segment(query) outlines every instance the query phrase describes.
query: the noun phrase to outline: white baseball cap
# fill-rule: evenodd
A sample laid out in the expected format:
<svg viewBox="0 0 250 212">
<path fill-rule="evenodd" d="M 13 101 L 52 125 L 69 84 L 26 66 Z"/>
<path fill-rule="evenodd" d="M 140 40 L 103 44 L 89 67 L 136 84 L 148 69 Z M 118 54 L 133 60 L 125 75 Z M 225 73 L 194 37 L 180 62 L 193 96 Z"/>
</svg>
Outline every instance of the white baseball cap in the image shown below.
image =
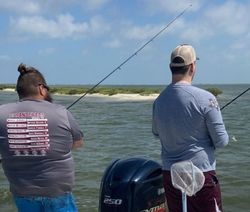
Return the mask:
<svg viewBox="0 0 250 212">
<path fill-rule="evenodd" d="M 197 60 L 200 59 L 196 57 L 196 54 L 194 49 L 191 45 L 185 44 L 181 44 L 183 45 L 179 45 L 172 51 L 171 55 L 170 64 L 171 67 L 182 67 L 191 64 Z"/>
</svg>

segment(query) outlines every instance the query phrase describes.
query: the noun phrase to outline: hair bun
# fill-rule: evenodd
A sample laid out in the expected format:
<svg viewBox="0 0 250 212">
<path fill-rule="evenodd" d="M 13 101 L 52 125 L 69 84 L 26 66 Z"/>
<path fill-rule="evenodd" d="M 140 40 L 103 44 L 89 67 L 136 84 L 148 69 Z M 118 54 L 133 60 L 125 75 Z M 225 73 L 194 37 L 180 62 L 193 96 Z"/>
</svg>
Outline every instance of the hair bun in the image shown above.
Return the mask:
<svg viewBox="0 0 250 212">
<path fill-rule="evenodd" d="M 28 72 L 27 68 L 25 64 L 21 63 L 18 67 L 18 73 L 19 71 L 21 75 L 27 73 Z"/>
</svg>

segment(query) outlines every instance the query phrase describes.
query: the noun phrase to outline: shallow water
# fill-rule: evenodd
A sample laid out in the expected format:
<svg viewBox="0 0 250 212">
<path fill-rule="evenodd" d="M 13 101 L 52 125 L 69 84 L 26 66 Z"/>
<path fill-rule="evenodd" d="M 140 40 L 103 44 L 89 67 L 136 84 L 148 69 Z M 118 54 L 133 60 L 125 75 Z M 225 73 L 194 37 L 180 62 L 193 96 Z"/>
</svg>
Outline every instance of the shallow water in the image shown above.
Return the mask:
<svg viewBox="0 0 250 212">
<path fill-rule="evenodd" d="M 154 139 L 151 133 L 151 121 L 152 99 L 136 101 L 136 99 L 129 99 L 101 97 L 86 97 L 70 109 L 80 124 L 85 134 L 85 144 L 83 149 L 74 152 L 74 156 L 76 164 L 76 185 L 74 188 L 74 192 L 79 210 L 85 212 L 98 212 L 99 190 L 100 184 L 103 173 L 108 165 L 114 160 L 120 158 L 140 157 L 152 159 L 160 162 L 160 145 L 158 141 Z M 221 185 L 223 198 L 224 208 L 226 212 L 241 212 L 249 211 L 250 205 L 250 178 L 249 180 L 250 161 L 249 157 L 250 151 L 249 139 L 250 117 L 250 92 L 245 94 L 236 101 L 225 108 L 222 112 L 225 123 L 231 139 L 231 143 L 225 148 L 217 151 L 217 172 Z M 221 107 L 250 86 L 248 85 L 209 85 L 201 87 L 219 87 L 223 92 L 218 98 Z M 12 212 L 16 210 L 8 190 L 8 183 L 4 177 L 2 169 L 0 169 L 0 211 L 7 212 Z M 17 99 L 16 94 L 9 92 L 0 92 L 0 104 L 13 101 Z M 68 106 L 77 98 L 73 96 L 55 96 L 55 102 Z"/>
</svg>

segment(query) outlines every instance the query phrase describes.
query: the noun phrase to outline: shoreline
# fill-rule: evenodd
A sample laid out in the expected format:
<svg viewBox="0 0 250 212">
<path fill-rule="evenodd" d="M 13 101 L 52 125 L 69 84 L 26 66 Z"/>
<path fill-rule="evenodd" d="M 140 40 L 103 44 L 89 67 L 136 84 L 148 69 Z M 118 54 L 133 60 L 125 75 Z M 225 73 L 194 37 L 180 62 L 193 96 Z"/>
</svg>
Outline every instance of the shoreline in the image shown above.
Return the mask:
<svg viewBox="0 0 250 212">
<path fill-rule="evenodd" d="M 157 98 L 159 94 L 157 93 L 152 94 L 144 95 L 129 93 L 123 94 L 125 93 L 120 93 L 112 95 L 107 95 L 99 93 L 95 93 L 93 94 L 87 94 L 86 97 L 87 97 L 106 98 L 119 100 L 127 100 L 125 99 L 132 100 L 132 99 L 139 100 L 152 100 Z M 59 96 L 72 96 L 79 97 L 83 95 L 84 95 L 84 93 L 80 94 L 66 94 L 56 93 L 52 93 L 52 95 Z M 0 91 L 9 92 L 16 92 L 15 89 L 11 88 L 7 88 L 0 90 Z"/>
<path fill-rule="evenodd" d="M 5 89 L 1 89 L 0 91 L 12 92 L 16 92 L 14 88 L 3 88 Z"/>
<path fill-rule="evenodd" d="M 137 100 L 153 100 L 157 98 L 159 94 L 151 94 L 147 95 L 133 94 L 130 93 L 126 94 L 122 94 L 106 95 L 97 93 L 95 94 L 88 94 L 85 96 L 89 97 L 106 98 L 120 100 L 134 100 L 132 99 Z M 77 96 L 82 96 L 80 95 L 74 95 Z"/>
</svg>

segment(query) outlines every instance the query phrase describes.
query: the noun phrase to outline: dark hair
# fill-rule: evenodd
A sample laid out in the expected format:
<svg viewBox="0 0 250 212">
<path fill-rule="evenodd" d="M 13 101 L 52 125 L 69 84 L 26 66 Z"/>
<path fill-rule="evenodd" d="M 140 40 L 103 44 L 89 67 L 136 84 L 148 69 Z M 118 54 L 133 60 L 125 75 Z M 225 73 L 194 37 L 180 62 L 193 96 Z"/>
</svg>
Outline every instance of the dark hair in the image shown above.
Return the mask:
<svg viewBox="0 0 250 212">
<path fill-rule="evenodd" d="M 171 69 L 172 74 L 180 74 L 184 75 L 188 72 L 190 65 L 185 65 L 187 66 L 175 67 L 170 66 L 170 71 Z"/>
<path fill-rule="evenodd" d="M 171 65 L 170 63 L 170 67 L 172 74 L 182 74 L 182 75 L 186 74 L 188 70 L 190 65 L 175 67 L 177 66 L 171 66 Z M 178 56 L 174 58 L 171 62 L 178 64 L 178 63 L 180 64 L 184 63 L 184 59 L 181 57 Z"/>
<path fill-rule="evenodd" d="M 38 93 L 37 86 L 39 86 L 41 84 L 46 85 L 46 83 L 45 79 L 41 73 L 36 69 L 32 67 L 27 67 L 25 64 L 21 63 L 18 67 L 18 72 L 20 72 L 20 74 L 18 78 L 16 86 L 16 90 L 18 94 L 20 99 L 30 96 L 37 95 Z"/>
</svg>

